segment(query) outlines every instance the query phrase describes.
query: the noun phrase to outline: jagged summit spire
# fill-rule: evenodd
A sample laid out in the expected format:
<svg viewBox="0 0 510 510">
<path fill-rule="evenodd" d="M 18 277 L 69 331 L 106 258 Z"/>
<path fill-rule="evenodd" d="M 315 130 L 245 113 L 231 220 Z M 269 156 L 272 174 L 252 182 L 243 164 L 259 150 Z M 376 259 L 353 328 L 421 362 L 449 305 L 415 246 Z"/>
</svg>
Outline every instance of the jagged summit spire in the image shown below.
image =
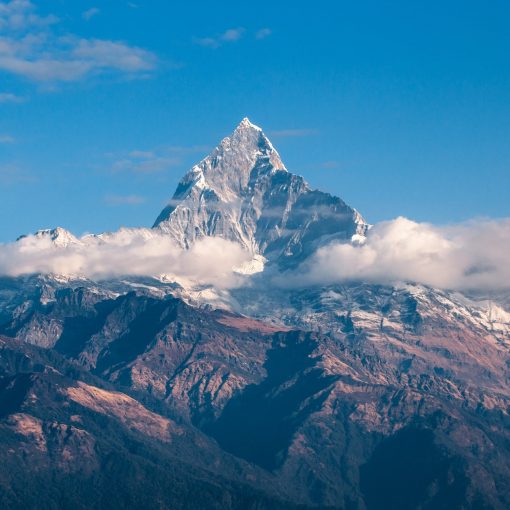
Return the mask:
<svg viewBox="0 0 510 510">
<path fill-rule="evenodd" d="M 226 136 L 210 155 L 197 165 L 202 168 L 205 177 L 215 180 L 218 174 L 233 174 L 235 179 L 240 179 L 241 187 L 246 186 L 253 168 L 265 163 L 277 170 L 286 170 L 284 165 L 278 153 L 260 127 L 252 123 L 246 116 L 241 121 L 230 135 Z M 205 164 L 211 157 L 214 162 L 210 160 L 211 165 Z"/>
<path fill-rule="evenodd" d="M 235 131 L 245 129 L 253 129 L 261 132 L 262 130 L 260 127 L 254 124 L 250 121 L 248 117 L 244 117 L 238 125 Z"/>
<path fill-rule="evenodd" d="M 276 169 L 287 171 L 278 153 L 261 128 L 250 121 L 248 117 L 244 117 L 231 134 L 223 139 L 219 146 L 211 153 L 210 157 L 223 156 L 228 152 L 230 157 L 237 152 L 237 158 L 245 159 L 243 156 L 250 155 L 255 158 L 252 164 L 256 164 L 256 160 L 268 158 L 272 166 Z"/>
</svg>

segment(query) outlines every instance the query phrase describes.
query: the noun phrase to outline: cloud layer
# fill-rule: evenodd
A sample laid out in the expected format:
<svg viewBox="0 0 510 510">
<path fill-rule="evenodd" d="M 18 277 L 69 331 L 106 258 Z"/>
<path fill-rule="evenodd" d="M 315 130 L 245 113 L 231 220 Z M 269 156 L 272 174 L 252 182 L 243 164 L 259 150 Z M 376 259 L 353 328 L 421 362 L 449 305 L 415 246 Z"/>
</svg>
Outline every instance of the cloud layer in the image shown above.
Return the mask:
<svg viewBox="0 0 510 510">
<path fill-rule="evenodd" d="M 353 281 L 387 284 L 404 281 L 420 283 L 434 287 L 461 290 L 469 289 L 494 290 L 510 288 L 510 219 L 478 221 L 443 227 L 401 218 L 375 225 L 369 232 L 365 243 L 361 245 L 333 243 L 321 248 L 294 273 L 272 276 L 273 283 L 282 287 L 297 288 Z M 149 229 L 126 229 L 97 236 L 85 236 L 78 239 L 62 229 L 28 236 L 14 243 L 0 244 L 0 274 L 12 276 L 36 273 L 48 273 L 85 276 L 94 279 L 103 279 L 126 275 L 154 276 L 167 275 L 168 279 L 187 284 L 210 284 L 222 289 L 237 286 L 243 283 L 235 270 L 250 261 L 252 257 L 238 245 L 220 238 L 206 238 L 197 242 L 188 250 L 183 250 L 168 236 Z"/>
<path fill-rule="evenodd" d="M 347 244 L 334 243 L 319 249 L 312 258 L 299 268 L 299 274 L 275 279 L 281 285 L 300 286 L 319 285 L 349 281 L 366 281 L 385 284 L 400 281 L 416 282 L 440 288 L 459 289 L 493 289 L 510 288 L 510 219 L 499 220 L 473 221 L 452 226 L 440 227 L 425 223 L 419 223 L 400 217 L 394 220 L 377 224 L 369 231 L 366 242 L 359 246 Z"/>
<path fill-rule="evenodd" d="M 121 229 L 120 231 L 100 236 L 87 236 L 77 239 L 62 229 L 56 237 L 53 231 L 25 237 L 16 242 L 0 245 L 0 274 L 11 276 L 38 273 L 47 273 L 83 276 L 95 279 L 102 279 L 126 275 L 153 276 L 168 275 L 169 279 L 185 283 L 211 284 L 221 289 L 236 285 L 239 277 L 232 269 L 249 260 L 250 256 L 237 245 L 219 238 L 207 238 L 197 242 L 188 250 L 181 249 L 169 236 L 161 235 L 145 229 Z"/>
</svg>

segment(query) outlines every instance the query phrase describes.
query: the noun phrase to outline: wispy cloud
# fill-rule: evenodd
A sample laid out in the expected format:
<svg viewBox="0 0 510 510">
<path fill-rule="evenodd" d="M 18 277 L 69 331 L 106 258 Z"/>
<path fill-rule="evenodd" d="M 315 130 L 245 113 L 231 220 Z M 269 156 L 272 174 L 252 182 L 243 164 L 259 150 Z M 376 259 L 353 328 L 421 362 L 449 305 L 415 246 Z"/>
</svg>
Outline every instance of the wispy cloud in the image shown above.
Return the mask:
<svg viewBox="0 0 510 510">
<path fill-rule="evenodd" d="M 268 28 L 263 28 L 259 30 L 258 30 L 255 35 L 256 39 L 263 39 L 271 35 L 272 34 L 272 30 Z"/>
<path fill-rule="evenodd" d="M 0 104 L 5 103 L 22 103 L 26 101 L 26 98 L 17 95 L 12 93 L 0 93 Z"/>
<path fill-rule="evenodd" d="M 331 169 L 335 169 L 339 167 L 339 162 L 332 160 L 328 161 L 326 161 L 319 164 L 318 167 L 318 168 L 327 170 Z"/>
<path fill-rule="evenodd" d="M 290 137 L 302 137 L 314 135 L 318 134 L 318 130 L 314 129 L 302 128 L 304 129 L 285 129 L 272 131 L 268 134 L 273 137 L 287 138 Z"/>
<path fill-rule="evenodd" d="M 15 138 L 9 135 L 4 135 L 0 134 L 0 144 L 10 144 L 15 142 Z"/>
<path fill-rule="evenodd" d="M 34 4 L 27 0 L 14 0 L 0 4 L 0 70 L 38 82 L 69 82 L 79 80 L 90 76 L 109 72 L 125 74 L 132 76 L 143 75 L 155 69 L 157 62 L 156 56 L 147 50 L 129 45 L 125 42 L 99 39 L 88 39 L 69 33 L 62 34 L 61 30 L 55 30 L 60 20 L 55 16 L 51 15 L 43 17 L 38 15 Z"/>
<path fill-rule="evenodd" d="M 0 183 L 4 185 L 12 185 L 18 183 L 23 183 L 27 184 L 36 181 L 36 178 L 25 170 L 16 164 L 12 163 L 7 163 L 5 164 L 0 164 Z"/>
<path fill-rule="evenodd" d="M 243 35 L 245 31 L 245 29 L 241 27 L 239 28 L 229 29 L 224 32 L 219 38 L 221 41 L 228 42 L 234 42 L 239 40 Z"/>
<path fill-rule="evenodd" d="M 223 43 L 230 43 L 239 41 L 243 36 L 245 32 L 245 28 L 240 27 L 228 29 L 224 32 L 216 36 L 212 37 L 194 38 L 193 41 L 197 44 L 206 47 L 212 48 L 216 48 L 220 47 Z"/>
<path fill-rule="evenodd" d="M 205 145 L 178 146 L 172 145 L 174 146 L 168 146 L 163 149 L 169 153 L 177 155 L 180 154 L 198 154 L 202 153 L 205 154 L 209 152 L 212 148 L 211 146 Z"/>
<path fill-rule="evenodd" d="M 149 174 L 161 172 L 177 166 L 183 164 L 183 157 L 190 154 L 201 153 L 205 154 L 210 148 L 207 146 L 198 145 L 194 146 L 164 146 L 149 150 L 136 149 L 122 154 L 107 154 L 108 158 L 112 160 L 111 169 L 115 172 L 129 172 L 139 174 Z"/>
<path fill-rule="evenodd" d="M 153 151 L 148 151 L 134 150 L 130 152 L 129 153 L 129 157 L 136 159 L 151 159 L 155 157 L 155 155 Z"/>
<path fill-rule="evenodd" d="M 115 160 L 112 165 L 113 172 L 129 172 L 141 174 L 157 173 L 179 164 L 181 160 L 176 157 L 170 157 L 158 155 L 151 152 L 133 151 L 133 152 L 120 159 Z"/>
<path fill-rule="evenodd" d="M 87 10 L 82 13 L 82 18 L 87 21 L 88 21 L 92 18 L 100 13 L 100 9 L 96 7 L 93 7 Z"/>
<path fill-rule="evenodd" d="M 48 26 L 53 24 L 58 23 L 59 19 L 55 15 L 39 16 L 35 11 L 34 4 L 28 0 L 10 0 L 12 1 L 0 3 L 0 28 L 3 33 L 11 32 L 15 31 L 22 32 L 28 29 L 34 29 Z"/>
<path fill-rule="evenodd" d="M 146 198 L 138 195 L 106 195 L 104 198 L 104 202 L 108 205 L 113 206 L 132 205 L 139 205 L 145 202 Z"/>
</svg>

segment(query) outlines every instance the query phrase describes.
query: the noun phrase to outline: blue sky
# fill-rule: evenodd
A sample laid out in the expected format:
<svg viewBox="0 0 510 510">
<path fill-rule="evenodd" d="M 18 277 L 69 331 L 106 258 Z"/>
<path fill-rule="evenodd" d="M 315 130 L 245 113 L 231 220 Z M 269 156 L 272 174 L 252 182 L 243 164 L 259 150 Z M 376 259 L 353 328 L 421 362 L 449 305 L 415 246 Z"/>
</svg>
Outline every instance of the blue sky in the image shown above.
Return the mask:
<svg viewBox="0 0 510 510">
<path fill-rule="evenodd" d="M 342 196 L 372 223 L 402 215 L 418 220 L 443 224 L 478 217 L 509 217 L 510 162 L 510 3 L 506 2 L 434 1 L 422 2 L 386 1 L 244 2 L 92 1 L 68 0 L 0 2 L 0 242 L 14 239 L 21 234 L 60 224 L 78 234 L 151 224 L 185 172 L 247 116 L 267 132 L 290 171 L 303 174 L 312 185 Z"/>
</svg>

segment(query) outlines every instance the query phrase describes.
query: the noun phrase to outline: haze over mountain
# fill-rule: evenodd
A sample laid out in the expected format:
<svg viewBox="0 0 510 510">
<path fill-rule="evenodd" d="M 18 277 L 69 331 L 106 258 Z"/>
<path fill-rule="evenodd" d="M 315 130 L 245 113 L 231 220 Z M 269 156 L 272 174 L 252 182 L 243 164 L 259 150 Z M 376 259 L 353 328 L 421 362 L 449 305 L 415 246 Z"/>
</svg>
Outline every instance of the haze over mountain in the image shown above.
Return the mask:
<svg viewBox="0 0 510 510">
<path fill-rule="evenodd" d="M 506 509 L 510 503 L 510 300 L 508 266 L 509 226 L 506 220 L 444 229 L 402 219 L 372 228 L 355 209 L 328 193 L 311 189 L 302 177 L 290 173 L 261 129 L 244 118 L 234 132 L 183 177 L 170 201 L 151 227 L 77 237 L 62 228 L 45 230 L 0 247 L 0 419 L 3 435 L 0 502 L 4 508 L 38 508 L 41 503 L 67 508 L 222 508 L 449 509 Z M 108 486 L 108 502 L 101 496 Z"/>
</svg>

